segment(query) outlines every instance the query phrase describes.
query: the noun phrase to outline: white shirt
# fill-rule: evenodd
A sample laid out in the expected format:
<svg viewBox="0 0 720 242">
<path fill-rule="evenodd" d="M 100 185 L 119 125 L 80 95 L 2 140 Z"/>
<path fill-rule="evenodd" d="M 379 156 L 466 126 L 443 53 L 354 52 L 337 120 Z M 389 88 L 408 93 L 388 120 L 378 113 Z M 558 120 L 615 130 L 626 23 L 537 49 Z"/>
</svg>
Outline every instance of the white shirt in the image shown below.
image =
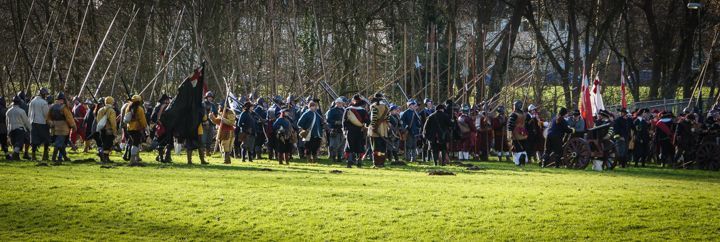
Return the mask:
<svg viewBox="0 0 720 242">
<path fill-rule="evenodd" d="M 40 124 L 46 124 L 46 116 L 49 111 L 49 106 L 46 100 L 39 96 L 35 96 L 31 101 L 29 105 L 28 116 L 30 122 Z"/>
</svg>

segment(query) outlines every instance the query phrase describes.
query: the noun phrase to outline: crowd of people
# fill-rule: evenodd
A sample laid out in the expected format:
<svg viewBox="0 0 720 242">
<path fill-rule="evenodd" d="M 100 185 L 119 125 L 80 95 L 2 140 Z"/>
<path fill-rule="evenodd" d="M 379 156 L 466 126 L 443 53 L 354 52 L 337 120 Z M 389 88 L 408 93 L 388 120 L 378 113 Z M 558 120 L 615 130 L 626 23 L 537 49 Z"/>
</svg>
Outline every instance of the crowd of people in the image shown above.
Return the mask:
<svg viewBox="0 0 720 242">
<path fill-rule="evenodd" d="M 559 108 L 552 118 L 535 105 L 526 106 L 520 101 L 515 101 L 511 110 L 507 111 L 504 106 L 490 107 L 490 103 L 481 102 L 475 105 L 457 104 L 450 100 L 437 105 L 427 97 L 420 103 L 412 98 L 402 105 L 395 105 L 378 92 L 368 99 L 358 94 L 348 98 L 338 96 L 324 113 L 319 99 L 312 97 L 301 98 L 276 96 L 269 99 L 251 96 L 216 101 L 213 92 L 204 92 L 202 104 L 202 121 L 197 127 L 197 136 L 179 138 L 167 130 L 163 117 L 173 98 L 164 94 L 152 105 L 139 95 L 132 95 L 123 102 L 116 102 L 111 96 L 84 101 L 77 97 L 71 98 L 60 92 L 53 96 L 47 88 L 41 88 L 31 100 L 22 93 L 13 96 L 11 106 L 6 107 L 4 98 L 0 98 L 0 142 L 8 160 L 32 160 L 41 165 L 58 165 L 69 160 L 67 147 L 76 151 L 80 145 L 86 153 L 94 146 L 101 163 L 113 163 L 110 154 L 119 151 L 130 166 L 143 166 L 140 152 L 156 151 L 155 162 L 168 163 L 184 149 L 187 163 L 192 165 L 195 152 L 201 164 L 208 164 L 206 157 L 218 152 L 225 164 L 231 164 L 233 159 L 248 163 L 266 157 L 285 165 L 297 158 L 317 163 L 320 154 L 326 154 L 331 162 L 361 167 L 366 160 L 372 161 L 372 167 L 383 167 L 389 162 L 417 162 L 443 166 L 454 160 L 486 160 L 495 155 L 500 161 L 507 160 L 519 166 L 535 162 L 543 166 L 562 157 L 564 144 L 574 136 L 611 141 L 617 154 L 615 166 L 626 167 L 633 160 L 635 166 L 644 166 L 652 160 L 664 166 L 677 167 L 680 162 L 691 159 L 700 133 L 720 129 L 720 111 L 713 110 L 706 116 L 688 110 L 677 116 L 668 111 L 641 109 L 630 112 L 622 108 L 614 112 L 600 110 L 594 118 L 594 128 L 589 130 L 580 112 Z"/>
</svg>

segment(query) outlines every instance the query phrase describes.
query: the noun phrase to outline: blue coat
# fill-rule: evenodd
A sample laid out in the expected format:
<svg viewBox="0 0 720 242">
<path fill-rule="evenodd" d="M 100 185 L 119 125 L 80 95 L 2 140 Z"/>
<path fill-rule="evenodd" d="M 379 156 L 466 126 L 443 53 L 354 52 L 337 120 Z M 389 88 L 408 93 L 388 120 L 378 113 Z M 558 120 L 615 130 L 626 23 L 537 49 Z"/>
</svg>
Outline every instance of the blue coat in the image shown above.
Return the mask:
<svg viewBox="0 0 720 242">
<path fill-rule="evenodd" d="M 548 137 L 562 136 L 566 133 L 572 133 L 573 131 L 569 126 L 567 122 L 564 118 L 560 117 L 554 117 L 552 121 L 550 127 L 548 131 Z"/>
<path fill-rule="evenodd" d="M 251 112 L 242 111 L 244 112 L 241 112 L 238 119 L 237 120 L 237 126 L 241 133 L 242 132 L 251 135 L 255 135 L 257 131 L 257 126 L 255 118 L 249 113 Z"/>
<path fill-rule="evenodd" d="M 310 138 L 318 138 L 322 137 L 322 129 L 323 131 L 322 122 L 322 116 L 318 112 L 314 112 L 307 109 L 300 117 L 297 124 L 301 129 L 307 130 L 312 127 L 312 130 L 310 130 Z M 315 123 L 313 125 L 313 118 Z"/>
<path fill-rule="evenodd" d="M 407 109 L 407 110 L 401 113 L 401 119 L 403 126 L 402 128 L 408 131 L 410 135 L 416 136 L 421 134 L 421 128 L 422 126 L 421 121 L 418 114 L 413 110 Z"/>
<path fill-rule="evenodd" d="M 344 112 L 344 108 L 334 107 L 327 111 L 325 115 L 326 119 L 327 122 L 330 129 L 338 130 L 342 129 L 342 120 Z"/>
</svg>

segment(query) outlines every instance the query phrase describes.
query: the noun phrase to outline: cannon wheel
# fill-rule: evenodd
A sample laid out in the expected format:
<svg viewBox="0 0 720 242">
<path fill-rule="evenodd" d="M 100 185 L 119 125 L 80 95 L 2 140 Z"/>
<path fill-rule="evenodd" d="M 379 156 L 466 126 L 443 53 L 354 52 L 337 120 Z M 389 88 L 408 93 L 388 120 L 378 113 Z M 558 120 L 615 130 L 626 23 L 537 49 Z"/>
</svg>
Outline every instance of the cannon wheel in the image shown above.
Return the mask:
<svg viewBox="0 0 720 242">
<path fill-rule="evenodd" d="M 703 143 L 697 148 L 696 152 L 696 156 L 697 164 L 700 169 L 713 170 L 717 170 L 720 165 L 718 160 L 716 156 L 720 153 L 720 146 L 714 143 Z"/>
<path fill-rule="evenodd" d="M 591 152 L 589 144 L 587 141 L 581 138 L 571 138 L 565 145 L 563 149 L 563 154 L 562 161 L 564 165 L 568 168 L 577 169 L 585 169 L 590 162 Z"/>
</svg>

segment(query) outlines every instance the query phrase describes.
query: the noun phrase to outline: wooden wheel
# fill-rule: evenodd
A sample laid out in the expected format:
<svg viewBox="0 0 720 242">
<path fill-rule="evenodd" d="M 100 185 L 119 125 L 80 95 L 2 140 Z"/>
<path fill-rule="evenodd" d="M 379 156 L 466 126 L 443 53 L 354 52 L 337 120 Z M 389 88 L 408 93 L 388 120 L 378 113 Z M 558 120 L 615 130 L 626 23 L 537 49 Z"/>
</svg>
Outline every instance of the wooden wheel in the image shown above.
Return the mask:
<svg viewBox="0 0 720 242">
<path fill-rule="evenodd" d="M 563 153 L 562 160 L 563 164 L 568 168 L 577 169 L 585 169 L 590 162 L 591 152 L 590 147 L 587 141 L 581 138 L 571 138 L 565 145 L 563 149 Z"/>
<path fill-rule="evenodd" d="M 717 170 L 720 165 L 717 157 L 720 152 L 720 146 L 714 143 L 702 143 L 697 149 L 695 155 L 698 167 L 701 169 L 713 170 Z"/>
</svg>

